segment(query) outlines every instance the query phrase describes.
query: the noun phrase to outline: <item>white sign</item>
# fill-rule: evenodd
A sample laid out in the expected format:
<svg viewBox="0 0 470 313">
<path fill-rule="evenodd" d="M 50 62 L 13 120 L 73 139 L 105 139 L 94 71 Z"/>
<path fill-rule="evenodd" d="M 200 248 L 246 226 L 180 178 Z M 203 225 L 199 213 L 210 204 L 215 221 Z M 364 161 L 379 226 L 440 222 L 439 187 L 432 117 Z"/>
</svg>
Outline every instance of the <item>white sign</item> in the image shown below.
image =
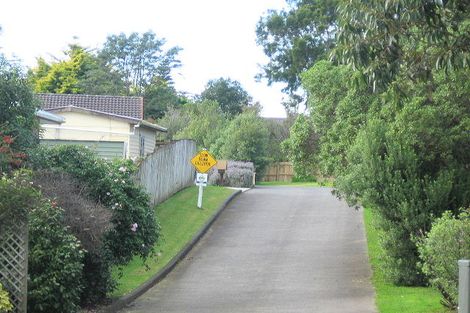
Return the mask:
<svg viewBox="0 0 470 313">
<path fill-rule="evenodd" d="M 196 184 L 202 183 L 206 183 L 207 185 L 208 178 L 208 174 L 204 173 L 197 173 L 196 178 Z"/>
</svg>

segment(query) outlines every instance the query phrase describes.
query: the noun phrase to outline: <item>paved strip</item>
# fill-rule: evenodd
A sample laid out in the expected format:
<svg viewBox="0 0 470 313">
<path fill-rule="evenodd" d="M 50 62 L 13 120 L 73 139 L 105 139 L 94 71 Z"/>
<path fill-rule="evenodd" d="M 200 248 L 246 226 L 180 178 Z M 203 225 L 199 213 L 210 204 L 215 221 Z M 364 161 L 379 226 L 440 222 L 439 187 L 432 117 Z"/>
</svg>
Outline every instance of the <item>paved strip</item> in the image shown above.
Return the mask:
<svg viewBox="0 0 470 313">
<path fill-rule="evenodd" d="M 134 313 L 160 312 L 203 313 L 273 312 L 286 313 L 308 312 L 329 313 L 368 313 L 376 312 L 374 304 L 374 292 L 370 282 L 370 267 L 368 263 L 365 237 L 361 212 L 348 207 L 345 203 L 336 199 L 328 188 L 296 187 L 258 187 L 241 195 L 228 206 L 206 235 L 181 264 L 161 282 L 146 293 L 121 312 Z"/>
</svg>

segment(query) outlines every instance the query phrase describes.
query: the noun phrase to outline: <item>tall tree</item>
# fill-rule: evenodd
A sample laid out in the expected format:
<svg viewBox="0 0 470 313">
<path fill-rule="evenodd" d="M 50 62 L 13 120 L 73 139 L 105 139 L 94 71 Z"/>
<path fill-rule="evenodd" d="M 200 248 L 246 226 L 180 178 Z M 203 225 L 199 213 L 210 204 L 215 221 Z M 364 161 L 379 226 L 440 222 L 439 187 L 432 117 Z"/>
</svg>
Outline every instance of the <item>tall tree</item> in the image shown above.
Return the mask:
<svg viewBox="0 0 470 313">
<path fill-rule="evenodd" d="M 337 60 L 362 71 L 376 90 L 384 89 L 401 72 L 408 77 L 414 80 L 423 78 L 429 81 L 431 77 L 433 68 L 444 68 L 448 70 L 461 67 L 468 67 L 470 62 L 470 2 L 454 0 L 445 1 L 439 0 L 418 1 L 410 0 L 372 0 L 366 1 L 354 0 L 352 1 L 341 1 L 338 12 L 339 27 L 337 39 L 338 46 L 334 54 Z"/>
<path fill-rule="evenodd" d="M 78 45 L 70 45 L 68 50 L 64 52 L 67 58 L 61 61 L 48 63 L 43 59 L 39 57 L 37 67 L 29 71 L 29 78 L 33 85 L 35 92 L 56 93 L 63 93 L 72 94 L 76 93 L 85 94 L 123 94 L 124 88 L 120 75 L 107 66 L 91 52 L 84 48 Z"/>
<path fill-rule="evenodd" d="M 286 83 L 285 92 L 293 95 L 300 86 L 300 73 L 312 66 L 316 61 L 326 58 L 334 42 L 336 27 L 336 10 L 337 0 L 287 0 L 288 8 L 280 11 L 270 10 L 258 21 L 256 32 L 258 45 L 262 46 L 265 54 L 270 58 L 269 63 L 263 66 L 262 71 L 257 78 L 267 78 L 269 84 L 276 82 Z"/>
<path fill-rule="evenodd" d="M 145 118 L 156 120 L 162 118 L 165 114 L 170 108 L 177 108 L 184 104 L 188 102 L 188 99 L 182 95 L 180 95 L 172 85 L 167 81 L 159 77 L 155 77 L 152 83 L 145 88 L 144 95 L 145 102 L 144 103 L 144 112 Z"/>
<path fill-rule="evenodd" d="M 126 88 L 126 95 L 143 95 L 146 88 L 156 76 L 170 82 L 171 78 L 170 74 L 172 69 L 180 66 L 180 61 L 176 58 L 178 53 L 181 49 L 177 47 L 173 47 L 168 50 L 164 51 L 165 39 L 161 39 L 157 38 L 155 33 L 149 31 L 142 34 L 136 33 L 132 33 L 128 36 L 124 33 L 108 36 L 100 53 L 100 57 L 108 64 L 121 74 L 124 80 Z"/>
<path fill-rule="evenodd" d="M 207 84 L 204 90 L 199 97 L 203 100 L 217 101 L 222 111 L 232 116 L 239 114 L 243 111 L 243 108 L 252 105 L 252 97 L 248 93 L 241 85 L 238 81 L 224 78 L 218 78 L 220 79 L 210 80 Z"/>
</svg>

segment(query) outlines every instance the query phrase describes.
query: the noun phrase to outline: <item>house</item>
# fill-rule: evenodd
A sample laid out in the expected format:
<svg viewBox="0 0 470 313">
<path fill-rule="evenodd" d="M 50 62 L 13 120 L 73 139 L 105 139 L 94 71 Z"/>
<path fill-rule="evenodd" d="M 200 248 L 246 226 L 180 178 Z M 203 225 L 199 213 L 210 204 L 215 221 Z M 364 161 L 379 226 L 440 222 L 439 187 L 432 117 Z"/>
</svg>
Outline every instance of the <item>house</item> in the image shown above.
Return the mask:
<svg viewBox="0 0 470 313">
<path fill-rule="evenodd" d="M 101 156 L 107 158 L 123 157 L 127 158 L 142 157 L 154 151 L 157 140 L 160 140 L 166 129 L 158 125 L 143 120 L 143 97 L 108 96 L 100 95 L 59 94 L 36 94 L 41 104 L 41 110 L 37 114 L 42 128 L 41 143 L 46 145 L 69 144 L 82 144 L 94 150 Z"/>
</svg>

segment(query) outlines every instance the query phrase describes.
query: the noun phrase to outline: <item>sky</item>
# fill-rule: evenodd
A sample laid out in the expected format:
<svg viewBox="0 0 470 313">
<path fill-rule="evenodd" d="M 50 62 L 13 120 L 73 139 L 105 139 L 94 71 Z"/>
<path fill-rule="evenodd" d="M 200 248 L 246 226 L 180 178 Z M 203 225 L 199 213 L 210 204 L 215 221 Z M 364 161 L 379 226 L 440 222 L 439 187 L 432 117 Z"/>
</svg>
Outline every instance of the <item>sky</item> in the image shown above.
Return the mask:
<svg viewBox="0 0 470 313">
<path fill-rule="evenodd" d="M 251 96 L 263 106 L 261 116 L 272 117 L 282 117 L 286 115 L 281 103 L 284 96 L 280 91 L 283 86 L 279 84 L 268 87 L 266 81 L 256 82 L 254 76 L 260 72 L 260 64 L 266 64 L 268 60 L 260 47 L 256 45 L 255 26 L 261 16 L 269 9 L 279 10 L 286 5 L 285 0 L 104 0 L 82 0 L 78 1 L 60 0 L 2 0 L 0 12 L 0 51 L 9 57 L 20 59 L 24 66 L 34 67 L 37 57 L 43 57 L 49 61 L 62 57 L 69 44 L 74 43 L 93 49 L 101 47 L 107 36 L 112 34 L 153 31 L 158 37 L 167 39 L 166 49 L 176 45 L 184 49 L 178 54 L 183 66 L 173 73 L 176 90 L 193 94 L 200 94 L 209 80 L 222 77 L 238 80 Z"/>
</svg>

